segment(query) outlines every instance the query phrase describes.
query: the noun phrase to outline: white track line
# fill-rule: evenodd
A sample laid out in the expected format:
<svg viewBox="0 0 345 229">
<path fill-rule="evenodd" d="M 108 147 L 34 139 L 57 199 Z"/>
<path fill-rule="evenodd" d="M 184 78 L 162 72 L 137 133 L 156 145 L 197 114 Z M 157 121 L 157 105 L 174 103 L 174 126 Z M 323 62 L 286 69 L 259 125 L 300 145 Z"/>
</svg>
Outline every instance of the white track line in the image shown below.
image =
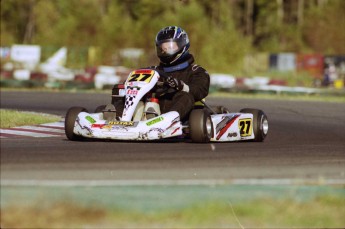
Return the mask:
<svg viewBox="0 0 345 229">
<path fill-rule="evenodd" d="M 57 133 L 64 133 L 66 132 L 62 129 L 56 129 L 47 127 L 35 126 L 22 126 L 17 128 L 30 130 L 45 131 Z"/>
<path fill-rule="evenodd" d="M 44 126 L 59 127 L 64 127 L 64 121 L 59 121 L 61 122 L 56 122 L 52 123 L 42 124 Z"/>
<path fill-rule="evenodd" d="M 65 187 L 88 186 L 98 187 L 105 186 L 194 186 L 201 185 L 205 186 L 226 185 L 294 185 L 345 185 L 345 179 L 244 179 L 222 180 L 10 180 L 2 179 L 0 183 L 2 187 L 3 186 L 56 186 Z"/>
<path fill-rule="evenodd" d="M 0 134 L 7 134 L 23 136 L 34 137 L 57 137 L 60 135 L 44 133 L 38 133 L 33 131 L 44 131 L 54 133 L 59 133 L 64 134 L 64 121 L 58 121 L 60 122 L 48 123 L 44 124 L 35 126 L 23 126 L 15 127 L 13 128 L 23 129 L 23 131 L 19 130 L 11 129 L 0 129 Z M 0 136 L 0 138 L 8 138 L 10 137 L 4 136 Z"/>
<path fill-rule="evenodd" d="M 39 133 L 25 131 L 13 130 L 8 130 L 0 129 L 0 134 L 9 134 L 25 136 L 38 137 L 57 137 L 57 135 L 55 135 Z"/>
</svg>

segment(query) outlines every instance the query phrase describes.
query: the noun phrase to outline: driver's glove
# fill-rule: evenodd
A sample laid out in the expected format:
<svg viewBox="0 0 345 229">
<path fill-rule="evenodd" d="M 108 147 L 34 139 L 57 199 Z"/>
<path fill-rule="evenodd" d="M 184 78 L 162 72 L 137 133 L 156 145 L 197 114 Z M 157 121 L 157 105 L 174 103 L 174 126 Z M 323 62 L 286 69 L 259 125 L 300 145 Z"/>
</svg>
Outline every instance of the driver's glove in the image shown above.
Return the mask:
<svg viewBox="0 0 345 229">
<path fill-rule="evenodd" d="M 171 87 L 177 90 L 178 91 L 182 90 L 184 85 L 183 81 L 177 79 L 170 76 L 166 79 L 166 83 Z"/>
</svg>

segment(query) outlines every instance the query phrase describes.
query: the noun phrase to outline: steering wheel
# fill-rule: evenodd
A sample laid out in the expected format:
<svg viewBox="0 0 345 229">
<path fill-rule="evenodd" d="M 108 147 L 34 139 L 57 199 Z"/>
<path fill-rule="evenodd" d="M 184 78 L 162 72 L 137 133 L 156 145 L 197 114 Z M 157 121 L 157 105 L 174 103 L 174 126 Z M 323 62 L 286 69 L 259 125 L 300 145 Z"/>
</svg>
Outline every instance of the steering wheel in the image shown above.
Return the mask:
<svg viewBox="0 0 345 229">
<path fill-rule="evenodd" d="M 167 73 L 161 70 L 155 69 L 159 74 L 160 75 L 160 79 L 156 85 L 155 91 L 158 95 L 159 94 L 173 93 L 177 91 L 176 89 L 169 86 L 166 82 L 166 81 L 169 76 Z"/>
</svg>

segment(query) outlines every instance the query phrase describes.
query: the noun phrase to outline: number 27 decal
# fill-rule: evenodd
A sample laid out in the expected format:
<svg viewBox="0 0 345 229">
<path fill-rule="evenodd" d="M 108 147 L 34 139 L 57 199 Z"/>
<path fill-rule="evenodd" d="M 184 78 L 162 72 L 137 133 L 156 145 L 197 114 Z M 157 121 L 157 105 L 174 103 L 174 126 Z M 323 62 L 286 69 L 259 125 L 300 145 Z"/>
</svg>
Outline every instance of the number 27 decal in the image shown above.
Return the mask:
<svg viewBox="0 0 345 229">
<path fill-rule="evenodd" d="M 239 123 L 240 135 L 243 137 L 247 136 L 251 136 L 252 134 L 252 119 L 250 118 L 246 118 L 248 119 L 240 119 L 238 123 Z"/>
<path fill-rule="evenodd" d="M 154 74 L 154 71 L 150 70 L 139 70 L 134 72 L 133 72 L 129 78 L 129 82 L 137 81 L 141 81 L 149 83 L 151 80 Z"/>
</svg>

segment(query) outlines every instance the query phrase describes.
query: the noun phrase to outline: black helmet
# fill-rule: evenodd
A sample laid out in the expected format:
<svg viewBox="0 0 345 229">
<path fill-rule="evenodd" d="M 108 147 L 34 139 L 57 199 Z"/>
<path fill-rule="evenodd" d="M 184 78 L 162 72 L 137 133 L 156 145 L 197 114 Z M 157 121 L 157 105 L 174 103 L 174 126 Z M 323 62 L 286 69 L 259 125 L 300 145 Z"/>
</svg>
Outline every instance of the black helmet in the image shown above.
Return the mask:
<svg viewBox="0 0 345 229">
<path fill-rule="evenodd" d="M 190 45 L 188 36 L 186 32 L 182 28 L 175 26 L 171 26 L 163 28 L 159 31 L 155 39 L 157 55 L 162 63 L 170 65 L 175 63 L 182 58 L 187 54 L 188 54 L 188 50 Z"/>
</svg>

